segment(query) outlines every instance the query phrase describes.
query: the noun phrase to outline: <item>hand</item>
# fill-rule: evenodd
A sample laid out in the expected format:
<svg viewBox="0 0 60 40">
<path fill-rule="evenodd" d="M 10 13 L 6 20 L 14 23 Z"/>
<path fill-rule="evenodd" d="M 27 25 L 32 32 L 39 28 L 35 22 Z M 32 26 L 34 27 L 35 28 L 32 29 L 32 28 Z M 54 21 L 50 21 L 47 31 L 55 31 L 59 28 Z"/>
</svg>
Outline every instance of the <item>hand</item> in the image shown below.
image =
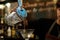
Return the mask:
<svg viewBox="0 0 60 40">
<path fill-rule="evenodd" d="M 26 19 L 23 21 L 25 26 L 28 26 L 28 21 Z"/>
</svg>

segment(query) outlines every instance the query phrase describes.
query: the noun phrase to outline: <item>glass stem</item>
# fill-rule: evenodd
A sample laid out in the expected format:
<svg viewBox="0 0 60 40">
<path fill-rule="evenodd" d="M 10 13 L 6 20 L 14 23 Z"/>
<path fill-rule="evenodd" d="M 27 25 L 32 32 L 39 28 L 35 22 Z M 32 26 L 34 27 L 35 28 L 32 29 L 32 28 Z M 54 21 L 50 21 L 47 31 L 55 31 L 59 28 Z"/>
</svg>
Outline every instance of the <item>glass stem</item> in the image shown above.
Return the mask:
<svg viewBox="0 0 60 40">
<path fill-rule="evenodd" d="M 27 37 L 25 40 L 29 40 Z"/>
</svg>

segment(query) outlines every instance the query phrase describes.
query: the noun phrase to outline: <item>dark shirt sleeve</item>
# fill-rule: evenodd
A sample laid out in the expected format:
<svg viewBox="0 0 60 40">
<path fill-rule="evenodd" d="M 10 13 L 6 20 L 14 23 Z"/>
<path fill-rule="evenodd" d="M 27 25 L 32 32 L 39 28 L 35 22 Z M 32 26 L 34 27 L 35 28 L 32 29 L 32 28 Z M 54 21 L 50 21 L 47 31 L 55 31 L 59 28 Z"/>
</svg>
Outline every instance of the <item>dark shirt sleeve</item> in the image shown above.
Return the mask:
<svg viewBox="0 0 60 40">
<path fill-rule="evenodd" d="M 60 27 L 56 24 L 55 25 L 50 33 L 52 35 L 57 37 L 58 35 L 58 29 L 56 28 Z"/>
</svg>

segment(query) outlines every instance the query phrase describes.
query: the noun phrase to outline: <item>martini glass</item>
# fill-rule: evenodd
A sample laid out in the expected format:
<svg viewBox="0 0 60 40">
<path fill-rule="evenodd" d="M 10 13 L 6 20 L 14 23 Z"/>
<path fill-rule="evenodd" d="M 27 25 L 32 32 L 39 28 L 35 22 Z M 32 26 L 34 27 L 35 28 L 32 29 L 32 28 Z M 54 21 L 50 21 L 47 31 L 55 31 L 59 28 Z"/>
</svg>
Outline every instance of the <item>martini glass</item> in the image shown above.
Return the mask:
<svg viewBox="0 0 60 40">
<path fill-rule="evenodd" d="M 29 39 L 32 35 L 34 31 L 34 29 L 20 29 L 20 32 L 22 36 L 25 40 L 29 40 Z"/>
</svg>

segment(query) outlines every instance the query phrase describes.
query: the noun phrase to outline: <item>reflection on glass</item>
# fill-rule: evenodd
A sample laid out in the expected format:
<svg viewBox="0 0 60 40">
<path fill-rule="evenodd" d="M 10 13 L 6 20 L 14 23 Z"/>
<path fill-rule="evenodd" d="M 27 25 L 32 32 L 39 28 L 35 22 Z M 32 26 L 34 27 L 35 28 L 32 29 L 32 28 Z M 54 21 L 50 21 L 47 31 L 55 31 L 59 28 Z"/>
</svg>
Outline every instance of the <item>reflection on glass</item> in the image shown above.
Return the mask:
<svg viewBox="0 0 60 40">
<path fill-rule="evenodd" d="M 29 40 L 29 38 L 33 37 L 33 35 L 34 29 L 20 29 L 20 32 L 22 36 L 25 40 Z"/>
</svg>

